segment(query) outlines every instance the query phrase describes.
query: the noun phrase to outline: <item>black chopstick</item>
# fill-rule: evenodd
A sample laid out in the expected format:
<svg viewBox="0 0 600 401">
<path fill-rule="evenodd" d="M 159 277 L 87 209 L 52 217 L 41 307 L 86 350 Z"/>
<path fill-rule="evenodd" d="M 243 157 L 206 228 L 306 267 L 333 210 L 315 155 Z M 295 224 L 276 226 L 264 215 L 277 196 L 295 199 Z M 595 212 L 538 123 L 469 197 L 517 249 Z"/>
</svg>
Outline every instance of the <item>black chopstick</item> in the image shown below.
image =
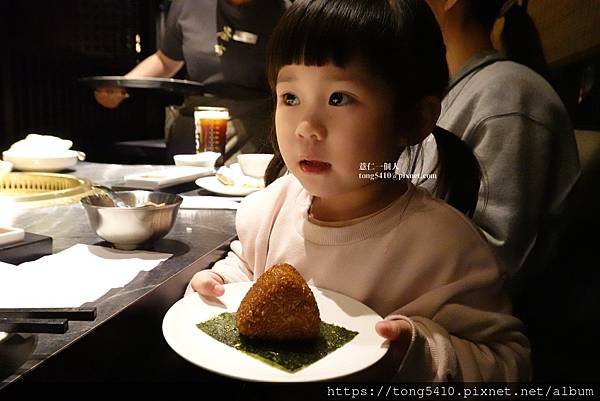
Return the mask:
<svg viewBox="0 0 600 401">
<path fill-rule="evenodd" d="M 0 308 L 0 318 L 19 318 L 42 319 L 66 319 L 76 321 L 93 321 L 96 317 L 96 307 L 91 307 L 89 308 Z"/>
<path fill-rule="evenodd" d="M 68 328 L 68 319 L 38 319 L 16 318 L 12 318 L 0 317 L 0 331 L 12 333 L 45 333 L 62 334 L 66 332 Z"/>
</svg>

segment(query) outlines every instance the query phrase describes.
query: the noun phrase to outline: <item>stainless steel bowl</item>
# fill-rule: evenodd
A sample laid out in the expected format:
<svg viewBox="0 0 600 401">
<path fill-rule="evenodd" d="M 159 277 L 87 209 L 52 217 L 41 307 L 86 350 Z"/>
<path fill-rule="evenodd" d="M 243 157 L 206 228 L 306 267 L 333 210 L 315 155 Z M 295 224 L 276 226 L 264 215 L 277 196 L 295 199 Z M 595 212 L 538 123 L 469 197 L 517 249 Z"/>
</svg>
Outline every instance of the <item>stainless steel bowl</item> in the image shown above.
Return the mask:
<svg viewBox="0 0 600 401">
<path fill-rule="evenodd" d="M 159 192 L 139 191 L 121 191 L 116 192 L 128 207 L 116 207 L 108 196 L 101 194 L 86 196 L 80 200 L 87 213 L 91 225 L 98 236 L 111 243 L 118 249 L 129 250 L 135 249 L 142 245 L 151 243 L 165 236 L 174 225 L 180 205 L 183 200 L 181 196 Z"/>
</svg>

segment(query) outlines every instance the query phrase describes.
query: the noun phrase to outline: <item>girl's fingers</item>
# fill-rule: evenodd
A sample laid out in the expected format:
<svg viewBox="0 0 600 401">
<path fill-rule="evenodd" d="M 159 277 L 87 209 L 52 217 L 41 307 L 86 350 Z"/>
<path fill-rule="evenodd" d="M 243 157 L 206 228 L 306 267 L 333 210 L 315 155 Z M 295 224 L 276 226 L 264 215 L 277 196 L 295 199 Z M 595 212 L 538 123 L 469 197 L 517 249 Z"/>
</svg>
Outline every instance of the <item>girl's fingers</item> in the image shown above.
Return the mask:
<svg viewBox="0 0 600 401">
<path fill-rule="evenodd" d="M 390 321 L 380 321 L 382 322 L 378 322 L 375 326 L 376 332 L 382 337 L 387 339 L 391 341 L 395 340 L 397 337 L 397 333 L 394 329 L 391 323 L 393 323 Z"/>
<path fill-rule="evenodd" d="M 212 295 L 217 297 L 223 295 L 225 291 L 224 286 L 216 282 L 213 287 L 212 290 Z"/>
<path fill-rule="evenodd" d="M 196 273 L 192 279 L 191 285 L 194 290 L 202 295 L 207 296 L 213 296 L 217 297 L 224 294 L 224 288 L 222 284 L 215 277 L 211 272 L 207 271 L 201 271 L 203 272 Z"/>
<path fill-rule="evenodd" d="M 388 320 L 379 322 L 375 325 L 375 329 L 378 334 L 382 337 L 387 339 L 391 341 L 403 340 L 409 339 L 412 335 L 412 329 L 410 325 L 407 321 L 403 320 Z"/>
</svg>

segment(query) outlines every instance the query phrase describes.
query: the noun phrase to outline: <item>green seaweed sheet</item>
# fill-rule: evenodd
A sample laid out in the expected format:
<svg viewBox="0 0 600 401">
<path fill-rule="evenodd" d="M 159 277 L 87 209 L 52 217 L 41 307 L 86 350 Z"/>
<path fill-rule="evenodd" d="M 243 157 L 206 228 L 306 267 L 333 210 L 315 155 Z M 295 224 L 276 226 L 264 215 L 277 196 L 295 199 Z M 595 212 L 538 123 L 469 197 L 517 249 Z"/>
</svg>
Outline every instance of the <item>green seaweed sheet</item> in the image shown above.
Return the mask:
<svg viewBox="0 0 600 401">
<path fill-rule="evenodd" d="M 296 343 L 256 341 L 240 335 L 236 326 L 236 313 L 225 312 L 197 325 L 197 327 L 208 335 L 223 343 L 282 370 L 293 373 L 319 360 L 352 340 L 359 333 L 338 326 L 321 321 L 320 336 L 314 340 Z"/>
</svg>

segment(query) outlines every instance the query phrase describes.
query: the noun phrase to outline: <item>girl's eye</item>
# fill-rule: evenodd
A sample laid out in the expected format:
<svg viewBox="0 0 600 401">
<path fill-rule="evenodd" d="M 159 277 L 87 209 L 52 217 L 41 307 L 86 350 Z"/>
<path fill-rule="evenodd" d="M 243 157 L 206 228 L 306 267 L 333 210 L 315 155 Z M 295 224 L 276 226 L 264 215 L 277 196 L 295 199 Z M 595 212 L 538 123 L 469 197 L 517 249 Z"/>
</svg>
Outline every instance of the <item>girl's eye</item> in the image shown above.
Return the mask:
<svg viewBox="0 0 600 401">
<path fill-rule="evenodd" d="M 281 97 L 282 100 L 285 105 L 290 106 L 294 106 L 299 104 L 300 102 L 298 97 L 297 96 L 290 93 L 284 93 Z"/>
<path fill-rule="evenodd" d="M 353 99 L 348 95 L 340 92 L 335 92 L 330 96 L 329 101 L 329 105 L 336 106 L 342 106 L 347 104 L 352 103 Z"/>
</svg>

